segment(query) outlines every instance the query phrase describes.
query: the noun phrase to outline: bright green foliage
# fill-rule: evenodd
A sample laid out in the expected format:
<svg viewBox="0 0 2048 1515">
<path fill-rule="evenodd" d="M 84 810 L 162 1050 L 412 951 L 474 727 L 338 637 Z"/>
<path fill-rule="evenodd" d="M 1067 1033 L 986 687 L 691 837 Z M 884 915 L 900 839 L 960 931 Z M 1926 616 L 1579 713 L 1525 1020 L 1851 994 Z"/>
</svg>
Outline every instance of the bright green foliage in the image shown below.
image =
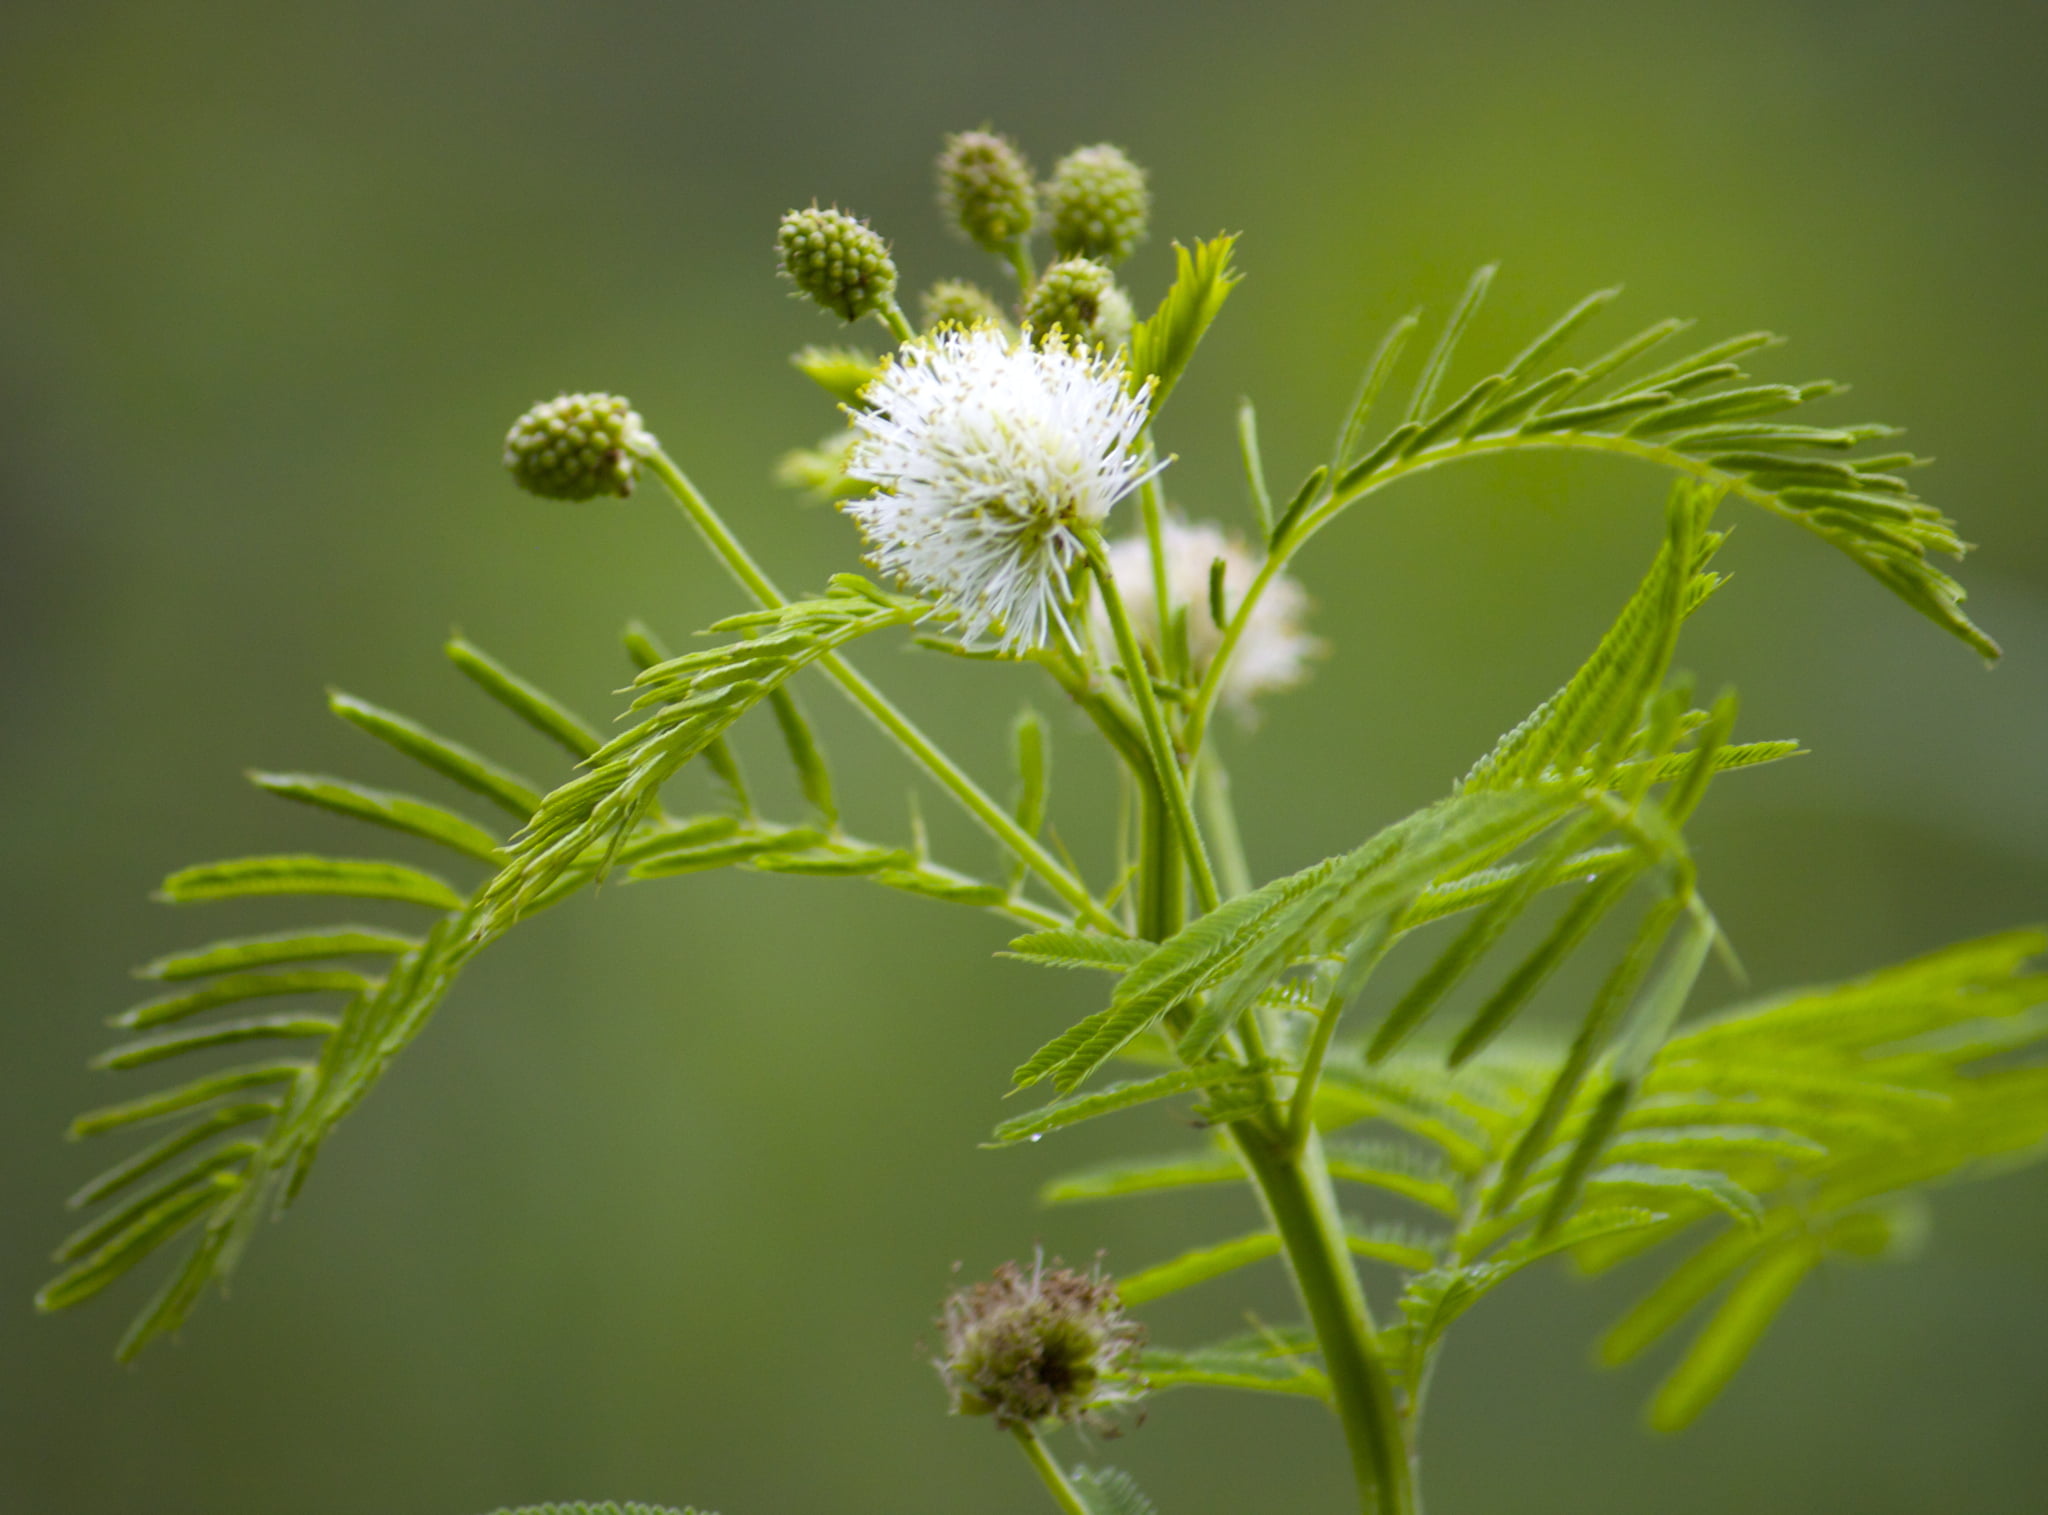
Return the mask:
<svg viewBox="0 0 2048 1515">
<path fill-rule="evenodd" d="M 283 894 L 394 901 L 430 913 L 424 932 L 345 924 L 220 940 L 146 964 L 140 975 L 179 987 L 118 1015 L 118 1026 L 146 1034 L 103 1053 L 95 1065 L 120 1071 L 248 1042 L 258 1059 L 79 1116 L 73 1137 L 167 1125 L 170 1130 L 73 1196 L 73 1207 L 107 1206 L 58 1250 L 62 1272 L 38 1297 L 47 1310 L 88 1300 L 174 1240 L 190 1235 L 185 1257 L 121 1342 L 123 1358 L 180 1326 L 212 1280 L 226 1278 L 264 1213 L 295 1198 L 323 1141 L 431 1018 L 466 963 L 502 925 L 492 914 L 502 844 L 471 820 L 421 798 L 333 779 L 256 772 L 251 781 L 267 792 L 432 844 L 473 878 L 463 885 L 405 863 L 310 856 L 256 857 L 183 869 L 165 881 L 161 897 L 179 905 Z M 768 701 L 818 825 L 778 823 L 750 811 L 676 818 L 661 810 L 652 793 L 612 857 L 630 881 L 733 866 L 768 872 L 860 877 L 925 898 L 988 908 L 1025 923 L 1048 923 L 1007 887 L 935 864 L 916 848 L 870 844 L 839 831 L 826 761 L 776 674 L 859 631 L 902 619 L 898 601 L 845 588 L 773 622 L 780 630 L 735 644 L 743 651 L 669 659 L 636 632 L 628 645 L 645 650 L 643 687 L 688 700 L 690 687 L 740 669 L 755 685 L 719 711 L 722 729 L 753 703 Z M 337 692 L 334 713 L 444 780 L 528 819 L 541 800 L 526 780 L 405 718 Z M 600 740 L 578 716 L 459 638 L 447 647 L 451 662 L 499 705 L 605 775 Z M 521 900 L 527 913 L 551 905 L 596 877 L 610 843 L 594 839 Z M 217 1016 L 255 1001 L 292 1003 L 282 1014 Z M 675 723 L 635 729 L 646 742 L 677 742 Z"/>
<path fill-rule="evenodd" d="M 819 596 L 789 602 L 620 401 L 540 408 L 514 429 L 513 471 L 544 494 L 623 493 L 641 468 L 659 478 L 758 609 L 714 623 L 715 641 L 677 657 L 636 625 L 624 639 L 637 670 L 623 728 L 599 728 L 460 638 L 444 650 L 467 680 L 574 764 L 547 787 L 393 712 L 336 692 L 331 711 L 461 796 L 424 796 L 296 771 L 250 774 L 265 792 L 401 838 L 402 858 L 257 853 L 179 870 L 160 891 L 176 905 L 301 894 L 422 911 L 405 930 L 341 922 L 215 940 L 146 965 L 157 992 L 114 1018 L 124 1037 L 96 1065 L 126 1071 L 201 1054 L 196 1074 L 78 1117 L 74 1137 L 153 1126 L 146 1142 L 72 1198 L 98 1212 L 60 1246 L 45 1309 L 87 1300 L 175 1241 L 184 1251 L 121 1345 L 122 1356 L 175 1329 L 239 1258 L 259 1217 L 292 1202 L 326 1138 L 433 1016 L 469 959 L 519 921 L 609 874 L 631 883 L 723 869 L 854 879 L 995 914 L 1012 929 L 1007 960 L 1111 977 L 1101 1006 L 1023 1058 L 1015 1085 L 1051 1084 L 1051 1101 L 1001 1121 L 990 1146 L 1032 1145 L 1105 1115 L 1189 1119 L 1201 1134 L 1177 1151 L 1097 1163 L 1044 1184 L 1046 1203 L 1097 1202 L 1243 1185 L 1258 1202 L 1221 1237 L 1110 1280 L 1006 1265 L 982 1302 L 1024 1312 L 949 1367 L 956 1410 L 992 1412 L 996 1385 L 1036 1384 L 1052 1408 L 997 1413 L 1070 1515 L 1156 1515 L 1125 1474 L 1056 1464 L 1035 1428 L 1176 1387 L 1219 1387 L 1312 1399 L 1332 1410 L 1372 1515 L 1413 1515 L 1414 1441 L 1438 1347 L 1459 1319 L 1520 1270 L 1560 1255 L 1591 1275 L 1655 1252 L 1659 1271 L 1601 1342 L 1603 1360 L 1622 1364 L 1690 1329 L 1649 1408 L 1652 1425 L 1681 1427 L 1722 1391 L 1805 1280 L 1826 1267 L 1904 1254 L 1923 1233 L 1930 1190 L 2048 1155 L 2047 934 L 2015 930 L 1853 979 L 1694 1015 L 1716 953 L 1732 963 L 1685 833 L 1715 781 L 1800 754 L 1794 740 L 1738 740 L 1735 696 L 1698 699 L 1676 656 L 1688 619 L 1720 591 L 1718 510 L 1732 497 L 1799 523 L 1986 658 L 1998 653 L 1931 556 L 1964 550 L 1952 524 L 1906 482 L 1920 458 L 1872 450 L 1889 426 L 1815 424 L 1804 410 L 1841 386 L 1754 381 L 1742 366 L 1778 339 L 1750 332 L 1650 368 L 1688 323 L 1661 320 L 1592 358 L 1567 358 L 1616 291 L 1584 298 L 1493 374 L 1460 376 L 1458 358 L 1496 276 L 1485 267 L 1426 341 L 1420 312 L 1398 320 L 1375 351 L 1327 455 L 1290 495 L 1272 493 L 1249 400 L 1235 428 L 1247 499 L 1269 555 L 1241 583 L 1205 562 L 1200 585 L 1174 583 L 1158 486 L 1133 489 L 1155 636 L 1139 639 L 1101 536 L 1079 519 L 1048 583 L 1061 633 L 1036 646 L 976 646 L 940 608 L 843 573 Z M 1280 879 L 1253 878 L 1208 727 L 1229 675 L 1306 545 L 1353 504 L 1411 474 L 1498 452 L 1603 451 L 1676 474 L 1655 559 L 1581 666 L 1435 801 Z M 1042 194 L 1061 262 L 1036 277 L 1027 238 L 1039 215 L 1028 167 L 1005 141 L 971 132 L 950 142 L 941 177 L 960 228 L 1012 264 L 1030 321 L 1115 348 L 1151 420 L 1123 457 L 1160 457 L 1153 426 L 1237 280 L 1233 236 L 1174 248 L 1175 281 L 1151 317 L 1130 329 L 1108 266 L 1137 245 L 1150 205 L 1142 173 L 1114 149 L 1070 154 Z M 995 798 L 851 666 L 853 642 L 915 625 L 917 645 L 1049 681 L 1122 764 L 1114 872 L 1098 885 L 1065 849 L 1055 814 L 1051 721 L 1027 706 L 1011 725 L 1009 796 Z M 1001 848 L 989 879 L 934 862 L 915 811 L 900 842 L 853 836 L 797 681 L 833 682 Z M 1285 1257 L 1308 1322 L 1132 1360 L 1125 1308 L 1230 1277 Z M 907 342 L 889 251 L 865 224 L 814 206 L 782 222 L 784 273 L 836 316 L 875 315 Z M 764 814 L 727 738 L 750 715 L 774 727 L 802 802 L 792 818 Z M 851 415 L 885 359 L 814 346 L 792 361 Z M 784 459 L 783 477 L 824 499 L 847 491 L 845 433 Z M 1062 1289 L 1117 1346 L 1075 1381 L 1072 1332 L 1038 1330 Z M 990 413 L 968 450 L 992 438 L 1050 477 L 1072 464 L 1043 432 Z M 942 284 L 926 312 L 932 326 L 1002 319 L 986 294 Z M 670 812 L 670 785 L 698 759 L 722 800 L 707 810 Z M 1002 552 L 996 500 L 944 551 Z M 511 1515 L 667 1515 L 641 1506 L 571 1505 Z M 1592 992 L 1564 1002 L 1559 969 L 1590 966 Z M 1393 1288 L 1365 1296 L 1358 1262 Z"/>
<path fill-rule="evenodd" d="M 1156 413 L 1163 405 L 1193 357 L 1195 350 L 1239 278 L 1231 263 L 1236 237 L 1224 236 L 1197 243 L 1193 253 L 1175 243 L 1176 279 L 1156 311 L 1132 331 L 1130 339 L 1130 367 L 1133 385 L 1154 380 L 1150 406 Z"/>
<path fill-rule="evenodd" d="M 577 870 L 604 872 L 649 810 L 662 786 L 758 703 L 770 696 L 796 671 L 863 635 L 915 619 L 926 608 L 919 602 L 883 594 L 852 575 L 840 575 L 828 596 L 721 622 L 711 629 L 754 633 L 738 642 L 668 660 L 638 674 L 632 710 L 649 712 L 638 724 L 584 757 L 585 774 L 547 797 L 511 846 L 509 860 L 484 893 L 480 931 L 499 932 Z"/>
<path fill-rule="evenodd" d="M 1401 1298 L 1404 1324 L 1387 1334 L 1386 1353 L 1406 1391 L 1418 1401 L 1435 1347 L 1455 1319 L 1522 1267 L 1558 1252 L 1597 1272 L 1653 1247 L 1677 1257 L 1663 1280 L 1619 1321 L 1601 1345 L 1606 1362 L 1625 1363 L 1699 1313 L 1705 1321 L 1653 1400 L 1651 1421 L 1665 1430 L 1687 1423 L 1722 1388 L 1801 1280 L 1825 1262 L 1890 1256 L 1920 1234 L 1919 1212 L 1905 1202 L 1926 1186 L 1991 1172 L 2048 1147 L 2048 1064 L 2013 1061 L 2013 1053 L 2048 1050 L 2048 975 L 2025 971 L 2048 947 L 2048 934 L 2027 930 L 1965 944 L 1853 981 L 1736 1006 L 1673 1036 L 1658 1051 L 1569 1217 L 1548 1237 L 1535 1229 L 1546 1191 L 1572 1154 L 1576 1131 L 1601 1103 L 1603 1071 L 1576 1098 L 1557 1138 L 1539 1155 L 1520 1202 L 1500 1210 L 1503 1161 L 1530 1132 L 1562 1051 L 1525 1044 L 1452 1071 L 1434 1054 L 1412 1054 L 1375 1069 L 1353 1045 L 1326 1064 L 1315 1108 L 1333 1179 L 1451 1220 L 1447 1232 L 1410 1231 Z M 1076 1174 L 1047 1186 L 1050 1203 L 1249 1181 L 1244 1169 L 1220 1148 Z M 1131 1276 L 1140 1300 L 1201 1282 L 1278 1252 L 1278 1239 L 1264 1233 L 1199 1249 Z M 1232 1379 L 1231 1387 L 1293 1387 Z M 1350 1129 L 1384 1132 L 1359 1142 Z"/>
<path fill-rule="evenodd" d="M 1315 1346 L 1313 1338 L 1300 1330 L 1251 1333 L 1186 1352 L 1153 1347 L 1142 1353 L 1140 1371 L 1154 1393 L 1177 1387 L 1213 1387 L 1285 1394 L 1328 1400 L 1328 1380 L 1314 1362 Z"/>
<path fill-rule="evenodd" d="M 845 404 L 857 403 L 861 392 L 880 370 L 880 360 L 866 351 L 851 347 L 808 345 L 791 356 L 790 363 L 835 400 Z"/>
<path fill-rule="evenodd" d="M 1140 1490 L 1131 1476 L 1117 1469 L 1080 1467 L 1072 1471 L 1071 1481 L 1087 1515 L 1157 1515 L 1157 1507 Z"/>
<path fill-rule="evenodd" d="M 1617 292 L 1601 291 L 1574 306 L 1504 369 L 1456 390 L 1444 390 L 1461 340 L 1483 301 L 1494 272 L 1488 267 L 1476 275 L 1423 365 L 1403 420 L 1367 446 L 1369 412 L 1397 368 L 1416 317 L 1398 321 L 1372 363 L 1328 472 L 1274 531 L 1275 550 L 1288 549 L 1357 499 L 1394 479 L 1467 456 L 1537 447 L 1602 451 L 1662 464 L 1719 487 L 1808 528 L 1840 550 L 1917 610 L 1992 659 L 1999 647 L 1961 611 L 1962 587 L 1928 561 L 1929 552 L 1960 556 L 1966 549 L 1949 519 L 1917 497 L 1902 473 L 1925 461 L 1907 453 L 1857 454 L 1898 431 L 1886 425 L 1815 425 L 1792 414 L 1842 391 L 1835 381 L 1753 384 L 1737 362 L 1780 343 L 1772 333 L 1749 333 L 1707 346 L 1651 372 L 1630 374 L 1633 363 L 1689 328 L 1688 321 L 1662 320 L 1595 358 L 1565 367 L 1554 361 L 1570 340 Z"/>
<path fill-rule="evenodd" d="M 840 430 L 821 440 L 814 446 L 789 449 L 777 462 L 773 476 L 777 483 L 800 492 L 811 502 L 826 504 L 859 496 L 872 488 L 867 483 L 849 477 L 847 470 L 858 434 L 849 428 Z"/>
</svg>

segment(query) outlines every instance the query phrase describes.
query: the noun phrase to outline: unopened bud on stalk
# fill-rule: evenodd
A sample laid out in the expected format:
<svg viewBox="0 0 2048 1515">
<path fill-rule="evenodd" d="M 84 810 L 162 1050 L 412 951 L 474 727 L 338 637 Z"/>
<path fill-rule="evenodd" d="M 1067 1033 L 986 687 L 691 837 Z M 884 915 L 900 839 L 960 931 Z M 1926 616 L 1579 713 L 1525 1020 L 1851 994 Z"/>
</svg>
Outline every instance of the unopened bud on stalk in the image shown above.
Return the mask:
<svg viewBox="0 0 2048 1515">
<path fill-rule="evenodd" d="M 1032 168 L 1010 140 L 982 130 L 951 135 L 937 163 L 941 203 L 953 226 L 985 250 L 999 253 L 1030 235 L 1038 217 L 1038 203 Z"/>
<path fill-rule="evenodd" d="M 1125 1316 L 1113 1284 L 1097 1270 L 1086 1273 L 1059 1267 L 1047 1269 L 1040 1257 L 1028 1273 L 1015 1263 L 1001 1264 L 991 1277 L 951 1296 L 941 1322 L 946 1334 L 946 1354 L 937 1364 L 952 1395 L 955 1414 L 991 1416 L 999 1430 L 1049 1422 L 1064 1423 L 1137 1399 L 1138 1393 L 1126 1376 L 1142 1336 L 1142 1328 Z"/>
<path fill-rule="evenodd" d="M 640 453 L 655 442 L 625 398 L 606 394 L 574 394 L 536 405 L 519 418 L 507 436 L 503 461 L 521 487 L 544 498 L 585 501 L 603 495 L 628 496 L 637 480 Z"/>
<path fill-rule="evenodd" d="M 880 361 L 874 355 L 860 349 L 810 345 L 792 355 L 790 363 L 842 404 L 857 404 L 861 392 L 879 373 Z"/>
<path fill-rule="evenodd" d="M 1114 265 L 1126 259 L 1146 236 L 1151 198 L 1144 172 L 1116 146 L 1102 144 L 1078 149 L 1061 159 L 1043 190 L 1056 251 L 1063 257 L 1086 256 Z"/>
<path fill-rule="evenodd" d="M 1129 337 L 1134 315 L 1127 295 L 1117 285 L 1113 274 L 1104 264 L 1085 258 L 1068 258 L 1049 267 L 1040 278 L 1027 303 L 1023 318 L 1041 341 L 1057 326 L 1067 336 L 1111 347 L 1119 346 Z"/>
<path fill-rule="evenodd" d="M 925 330 L 931 332 L 947 326 L 967 328 L 979 325 L 1004 326 L 1004 315 L 994 298 L 978 286 L 967 281 L 947 280 L 935 284 L 921 295 L 921 313 Z"/>
<path fill-rule="evenodd" d="M 897 271 L 884 240 L 867 224 L 836 209 L 811 208 L 788 212 L 780 223 L 778 243 L 782 271 L 805 296 L 851 323 L 881 308 L 890 299 L 897 282 Z"/>
</svg>

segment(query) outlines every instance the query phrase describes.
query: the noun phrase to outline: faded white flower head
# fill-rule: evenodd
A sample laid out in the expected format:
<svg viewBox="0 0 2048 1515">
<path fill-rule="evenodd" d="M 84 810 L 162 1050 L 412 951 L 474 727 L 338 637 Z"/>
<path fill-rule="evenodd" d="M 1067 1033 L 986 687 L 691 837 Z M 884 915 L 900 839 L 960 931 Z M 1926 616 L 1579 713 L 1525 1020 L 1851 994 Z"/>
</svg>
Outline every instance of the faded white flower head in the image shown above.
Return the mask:
<svg viewBox="0 0 2048 1515">
<path fill-rule="evenodd" d="M 1169 607 L 1187 607 L 1188 650 L 1196 676 L 1205 672 L 1222 644 L 1223 633 L 1214 618 L 1210 601 L 1211 564 L 1221 558 L 1226 615 L 1235 613 L 1261 566 L 1241 542 L 1209 524 L 1185 524 L 1169 518 L 1161 524 Z M 1280 574 L 1268 586 L 1252 612 L 1221 682 L 1220 696 L 1240 717 L 1249 718 L 1256 695 L 1296 685 L 1305 677 L 1307 660 L 1320 654 L 1324 645 L 1304 629 L 1309 596 L 1298 581 Z M 1112 542 L 1108 554 L 1114 577 L 1138 638 L 1156 650 L 1162 643 L 1149 544 L 1142 534 Z M 1090 616 L 1098 645 L 1108 645 L 1111 634 L 1107 616 L 1098 599 Z"/>
<path fill-rule="evenodd" d="M 870 547 L 870 561 L 956 610 L 970 639 L 992 636 L 1010 651 L 1042 645 L 1051 627 L 1064 624 L 1069 572 L 1082 554 L 1080 531 L 1100 527 L 1114 505 L 1150 475 L 1132 449 L 1146 421 L 1146 392 L 1131 394 L 1121 359 L 1057 341 L 1040 346 L 987 325 L 942 331 L 901 348 L 863 395 L 863 408 L 850 414 L 858 437 L 846 467 L 849 478 L 873 484 L 877 492 L 843 507 L 858 521 Z"/>
</svg>

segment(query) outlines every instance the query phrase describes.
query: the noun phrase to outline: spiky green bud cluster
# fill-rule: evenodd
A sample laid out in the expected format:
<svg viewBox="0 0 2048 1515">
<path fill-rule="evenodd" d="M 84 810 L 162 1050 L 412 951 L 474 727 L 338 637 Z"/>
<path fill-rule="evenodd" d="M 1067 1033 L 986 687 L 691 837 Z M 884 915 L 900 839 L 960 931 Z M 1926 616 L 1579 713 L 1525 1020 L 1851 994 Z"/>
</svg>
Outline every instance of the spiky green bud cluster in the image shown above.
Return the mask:
<svg viewBox="0 0 2048 1515">
<path fill-rule="evenodd" d="M 1004 325 L 1004 314 L 994 298 L 979 286 L 967 281 L 945 280 L 935 284 L 921 295 L 921 313 L 925 331 L 935 331 L 947 326 L 966 328 L 978 325 Z"/>
<path fill-rule="evenodd" d="M 1041 341 L 1057 326 L 1067 336 L 1113 347 L 1128 338 L 1134 319 L 1129 297 L 1117 286 L 1113 273 L 1104 264 L 1087 258 L 1070 258 L 1052 265 L 1042 274 L 1026 305 L 1024 319 Z"/>
<path fill-rule="evenodd" d="M 521 487 L 544 498 L 588 501 L 601 495 L 628 496 L 637 480 L 640 451 L 653 441 L 625 398 L 606 394 L 573 394 L 535 405 L 518 419 L 507 436 L 503 461 Z"/>
<path fill-rule="evenodd" d="M 835 209 L 811 208 L 788 212 L 780 223 L 778 243 L 782 271 L 803 294 L 851 323 L 877 310 L 893 295 L 898 273 L 883 238 L 863 221 Z"/>
<path fill-rule="evenodd" d="M 1053 244 L 1062 257 L 1083 256 L 1114 264 L 1127 259 L 1147 234 L 1151 198 L 1145 173 L 1114 145 L 1100 144 L 1073 151 L 1059 161 L 1043 192 L 1050 216 Z"/>
<path fill-rule="evenodd" d="M 955 1414 L 991 1416 L 999 1430 L 1049 1421 L 1065 1423 L 1138 1397 L 1123 1377 L 1142 1338 L 1142 1328 L 1125 1315 L 1113 1284 L 1099 1273 L 1045 1267 L 1041 1258 L 1028 1274 L 1014 1262 L 997 1267 L 992 1277 L 950 1297 L 941 1323 L 946 1333 L 946 1355 L 937 1364 L 950 1391 Z"/>
<path fill-rule="evenodd" d="M 950 135 L 937 164 L 941 204 L 952 224 L 972 241 L 990 252 L 999 252 L 1031 235 L 1038 218 L 1038 202 L 1033 171 L 1021 152 L 1006 138 L 982 130 Z"/>
</svg>

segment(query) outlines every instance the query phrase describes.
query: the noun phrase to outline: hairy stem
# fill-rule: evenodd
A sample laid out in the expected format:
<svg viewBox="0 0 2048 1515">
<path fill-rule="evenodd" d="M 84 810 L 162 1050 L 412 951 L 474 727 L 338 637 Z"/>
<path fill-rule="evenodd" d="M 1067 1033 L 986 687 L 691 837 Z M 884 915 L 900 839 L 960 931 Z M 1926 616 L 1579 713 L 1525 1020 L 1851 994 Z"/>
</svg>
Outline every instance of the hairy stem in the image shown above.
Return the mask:
<svg viewBox="0 0 2048 1515">
<path fill-rule="evenodd" d="M 990 833 L 1035 872 L 1055 894 L 1100 930 L 1122 935 L 1122 928 L 1080 879 L 1018 825 L 1009 814 L 839 653 L 819 658 L 819 666 Z M 702 495 L 666 454 L 656 447 L 644 455 L 651 470 L 661 479 L 716 556 L 742 588 L 766 609 L 787 604 L 787 600 Z"/>
<path fill-rule="evenodd" d="M 1036 1472 L 1066 1515 L 1090 1515 L 1077 1492 L 1052 1456 L 1033 1426 L 1025 1424 L 1013 1427 L 1013 1434 Z"/>
<path fill-rule="evenodd" d="M 1103 599 L 1130 690 L 1137 705 L 1159 787 L 1180 838 L 1192 875 L 1198 902 L 1204 913 L 1217 907 L 1221 896 L 1190 801 L 1186 774 L 1169 731 L 1138 642 L 1117 587 L 1099 533 L 1088 531 L 1082 542 Z"/>
<path fill-rule="evenodd" d="M 1419 1515 L 1410 1449 L 1393 1383 L 1377 1348 L 1377 1338 L 1364 1295 L 1348 1251 L 1319 1142 L 1313 1138 L 1297 1151 L 1252 1121 L 1232 1123 L 1230 1133 L 1253 1178 L 1282 1245 L 1296 1288 L 1318 1341 L 1358 1487 L 1362 1515 Z"/>
</svg>

